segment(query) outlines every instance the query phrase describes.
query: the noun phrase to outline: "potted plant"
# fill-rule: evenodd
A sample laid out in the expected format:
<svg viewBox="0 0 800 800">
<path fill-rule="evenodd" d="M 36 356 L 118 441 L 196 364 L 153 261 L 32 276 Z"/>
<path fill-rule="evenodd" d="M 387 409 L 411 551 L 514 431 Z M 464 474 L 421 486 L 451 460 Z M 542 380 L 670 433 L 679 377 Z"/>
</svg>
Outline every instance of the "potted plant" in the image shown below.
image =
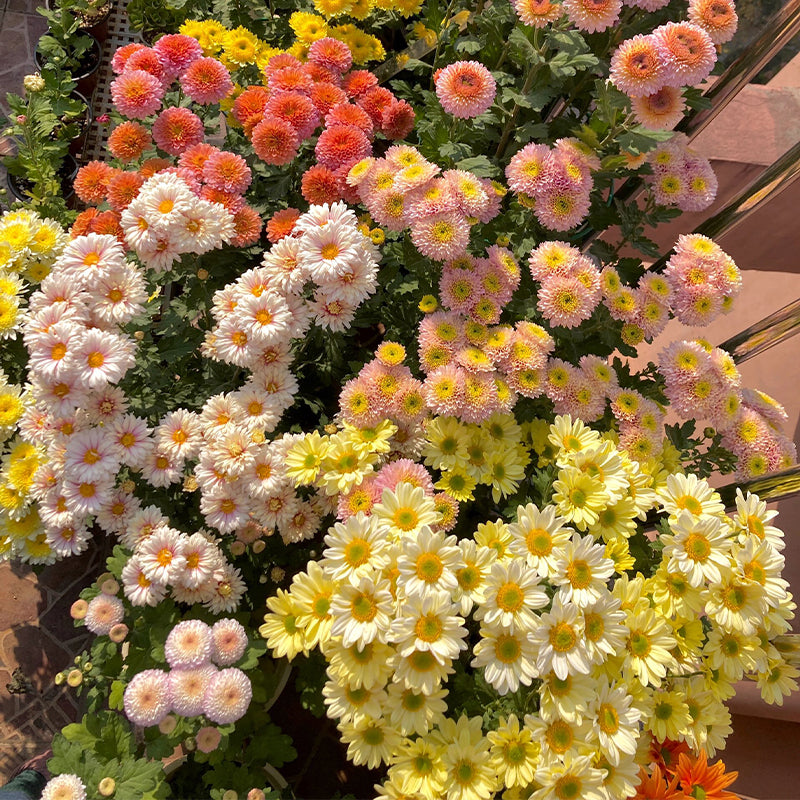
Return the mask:
<svg viewBox="0 0 800 800">
<path fill-rule="evenodd" d="M 46 8 L 51 11 L 61 8 L 68 9 L 79 21 L 81 30 L 91 33 L 101 42 L 107 38 L 108 32 L 108 20 L 114 5 L 113 0 L 46 0 Z"/>
<path fill-rule="evenodd" d="M 177 31 L 180 24 L 184 21 L 186 14 L 166 3 L 154 3 L 150 0 L 131 0 L 125 8 L 132 28 L 139 31 L 141 37 L 148 45 L 153 44 L 160 35 Z"/>
<path fill-rule="evenodd" d="M 69 97 L 75 82 L 64 82 L 48 91 L 47 79 L 36 75 L 27 77 L 25 98 L 9 93 L 7 99 L 11 112 L 6 134 L 15 138 L 16 154 L 3 160 L 8 173 L 7 180 L 9 191 L 17 201 L 28 202 L 44 216 L 67 222 L 71 216 L 66 203 L 74 194 L 71 184 L 78 168 L 76 160 L 69 152 L 71 142 L 87 123 L 88 107 L 84 101 Z"/>
<path fill-rule="evenodd" d="M 70 10 L 71 6 L 64 4 L 53 10 L 39 9 L 40 13 L 48 20 L 49 31 L 39 39 L 34 56 L 38 66 L 43 71 L 50 69 L 65 71 L 72 75 L 77 84 L 77 90 L 86 97 L 91 97 L 96 81 L 96 72 L 100 64 L 101 48 L 97 39 L 86 31 L 82 31 L 79 18 Z"/>
</svg>

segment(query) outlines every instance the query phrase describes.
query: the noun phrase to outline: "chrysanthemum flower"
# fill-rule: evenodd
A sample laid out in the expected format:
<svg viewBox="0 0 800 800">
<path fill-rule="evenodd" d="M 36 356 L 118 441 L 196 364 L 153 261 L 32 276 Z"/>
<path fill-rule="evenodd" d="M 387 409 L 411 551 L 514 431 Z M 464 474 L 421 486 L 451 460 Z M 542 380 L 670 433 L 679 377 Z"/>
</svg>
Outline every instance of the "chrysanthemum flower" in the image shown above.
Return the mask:
<svg viewBox="0 0 800 800">
<path fill-rule="evenodd" d="M 383 112 L 381 120 L 381 131 L 389 140 L 400 140 L 405 139 L 414 127 L 416 116 L 413 108 L 406 100 L 396 100 L 389 105 Z"/>
<path fill-rule="evenodd" d="M 242 124 L 246 135 L 250 134 L 253 128 L 263 118 L 263 114 L 270 97 L 270 92 L 266 87 L 255 85 L 249 87 L 236 97 L 232 111 L 235 118 Z"/>
<path fill-rule="evenodd" d="M 458 118 L 467 119 L 477 117 L 488 109 L 494 101 L 496 86 L 493 76 L 484 65 L 476 61 L 460 61 L 443 68 L 435 77 L 436 94 L 445 111 Z"/>
<path fill-rule="evenodd" d="M 513 4 L 516 12 L 522 22 L 527 25 L 538 28 L 543 27 L 549 23 L 555 21 L 561 17 L 564 12 L 560 3 L 549 0 L 513 0 Z"/>
<path fill-rule="evenodd" d="M 232 93 L 234 87 L 229 73 L 223 64 L 213 58 L 199 58 L 190 64 L 180 77 L 181 87 L 192 100 L 203 105 L 217 103 Z"/>
<path fill-rule="evenodd" d="M 667 76 L 667 67 L 656 39 L 651 35 L 646 36 L 639 34 L 623 42 L 613 54 L 610 65 L 610 78 L 616 87 L 630 96 L 637 97 L 649 95 L 659 91 L 665 84 Z"/>
<path fill-rule="evenodd" d="M 352 53 L 344 42 L 328 37 L 324 37 L 313 42 L 308 52 L 308 60 L 333 71 L 340 75 L 346 73 L 352 65 Z"/>
<path fill-rule="evenodd" d="M 209 663 L 212 651 L 212 637 L 211 630 L 208 625 L 200 620 L 184 620 L 175 625 L 169 633 L 165 642 L 165 657 L 171 668 L 193 669 Z"/>
<path fill-rule="evenodd" d="M 590 318 L 597 304 L 586 290 L 585 286 L 575 277 L 554 275 L 543 282 L 538 294 L 537 308 L 552 326 L 560 326 L 570 328 L 575 327 L 585 320 Z"/>
<path fill-rule="evenodd" d="M 738 23 L 738 18 L 733 0 L 690 0 L 688 12 L 689 21 L 702 28 L 708 33 L 712 41 L 716 45 L 724 44 L 732 39 L 737 29 Z"/>
<path fill-rule="evenodd" d="M 296 222 L 300 216 L 300 210 L 293 208 L 288 208 L 276 212 L 268 221 L 266 227 L 267 237 L 270 242 L 274 244 L 286 237 L 292 234 Z"/>
<path fill-rule="evenodd" d="M 338 86 L 330 83 L 315 83 L 309 92 L 308 95 L 320 115 L 325 116 L 332 110 L 341 104 L 346 104 L 348 97 L 344 90 Z"/>
<path fill-rule="evenodd" d="M 120 171 L 110 179 L 108 186 L 107 199 L 112 208 L 117 211 L 122 211 L 135 199 L 144 183 L 144 178 L 136 172 Z"/>
<path fill-rule="evenodd" d="M 75 178 L 73 185 L 75 192 L 82 201 L 88 204 L 99 204 L 106 199 L 109 182 L 116 172 L 112 167 L 104 162 L 93 161 L 80 168 Z"/>
<path fill-rule="evenodd" d="M 704 80 L 710 73 L 716 62 L 717 56 L 716 50 L 709 34 L 702 28 L 690 22 L 669 22 L 655 29 L 651 34 L 667 67 L 664 84 L 674 86 L 695 85 Z"/>
<path fill-rule="evenodd" d="M 333 203 L 341 199 L 340 183 L 333 171 L 322 165 L 312 165 L 303 175 L 301 181 L 301 193 L 306 201 L 311 205 L 320 205 Z"/>
<path fill-rule="evenodd" d="M 638 122 L 646 127 L 656 130 L 668 130 L 674 127 L 682 118 L 686 105 L 679 87 L 665 86 L 651 94 L 632 97 L 631 102 L 632 110 Z"/>
<path fill-rule="evenodd" d="M 412 241 L 421 254 L 437 261 L 444 261 L 459 257 L 465 252 L 469 241 L 470 226 L 458 212 L 445 212 L 440 214 L 432 215 L 423 219 L 414 220 L 411 224 L 410 232 Z"/>
<path fill-rule="evenodd" d="M 140 42 L 134 42 L 118 48 L 115 52 L 111 62 L 112 69 L 115 74 L 119 74 L 124 70 L 128 59 L 136 52 L 147 46 Z"/>
<path fill-rule="evenodd" d="M 164 89 L 160 80 L 154 76 L 142 70 L 134 70 L 120 75 L 111 83 L 111 93 L 113 102 L 118 111 L 124 116 L 136 119 L 143 119 L 157 111 L 161 106 L 161 101 L 164 94 Z"/>
<path fill-rule="evenodd" d="M 84 625 L 93 633 L 99 635 L 106 635 L 114 625 L 122 621 L 124 614 L 124 607 L 122 601 L 117 597 L 103 594 L 99 594 L 90 601 L 84 621 Z"/>
<path fill-rule="evenodd" d="M 173 712 L 185 717 L 198 716 L 203 713 L 205 696 L 212 678 L 216 673 L 215 667 L 209 663 L 199 667 L 190 669 L 171 669 L 168 676 L 170 702 Z"/>
<path fill-rule="evenodd" d="M 65 773 L 56 776 L 50 779 L 43 788 L 41 796 L 41 800 L 87 800 L 86 787 L 80 778 L 74 774 Z"/>
<path fill-rule="evenodd" d="M 570 20 L 578 29 L 589 32 L 600 32 L 606 30 L 617 22 L 622 6 L 622 0 L 564 0 L 563 6 Z"/>
<path fill-rule="evenodd" d="M 203 56 L 202 48 L 196 39 L 182 34 L 167 34 L 159 38 L 156 42 L 153 49 L 157 52 L 166 70 L 173 75 L 178 75 L 182 73 L 195 61 Z"/>
<path fill-rule="evenodd" d="M 125 714 L 132 723 L 144 727 L 156 725 L 167 716 L 171 709 L 168 675 L 163 670 L 151 669 L 136 674 L 124 690 L 123 703 Z"/>
<path fill-rule="evenodd" d="M 179 155 L 188 148 L 203 141 L 204 135 L 204 128 L 201 119 L 187 108 L 171 106 L 163 110 L 157 117 L 152 126 L 153 137 L 158 147 L 173 156 Z"/>
<path fill-rule="evenodd" d="M 234 722 L 241 718 L 246 712 L 252 698 L 252 686 L 250 680 L 245 673 L 236 668 L 226 668 L 213 675 L 207 688 L 203 706 L 203 713 L 210 720 L 218 724 L 226 724 Z"/>
<path fill-rule="evenodd" d="M 211 629 L 212 639 L 212 649 L 211 658 L 216 665 L 223 667 L 232 665 L 241 659 L 247 647 L 248 639 L 246 631 L 242 625 L 234 619 L 221 619 L 215 623 Z"/>
<path fill-rule="evenodd" d="M 126 61 L 124 73 L 136 70 L 142 70 L 150 74 L 159 79 L 165 89 L 169 86 L 174 75 L 168 73 L 155 50 L 149 47 L 145 47 L 133 53 Z"/>
<path fill-rule="evenodd" d="M 257 155 L 268 164 L 283 165 L 293 160 L 296 154 L 299 143 L 299 138 L 293 127 L 287 121 L 277 118 L 265 118 L 254 127 L 252 134 L 252 143 Z"/>
<path fill-rule="evenodd" d="M 371 154 L 371 145 L 368 138 L 362 130 L 356 126 L 338 125 L 321 132 L 315 148 L 315 153 L 320 163 L 332 169 L 337 169 L 342 165 L 350 166 L 365 157 Z"/>
<path fill-rule="evenodd" d="M 539 222 L 548 229 L 559 231 L 567 231 L 581 223 L 588 214 L 590 206 L 590 191 L 566 189 L 562 190 L 557 189 L 544 191 L 538 196 L 534 212 Z"/>
</svg>

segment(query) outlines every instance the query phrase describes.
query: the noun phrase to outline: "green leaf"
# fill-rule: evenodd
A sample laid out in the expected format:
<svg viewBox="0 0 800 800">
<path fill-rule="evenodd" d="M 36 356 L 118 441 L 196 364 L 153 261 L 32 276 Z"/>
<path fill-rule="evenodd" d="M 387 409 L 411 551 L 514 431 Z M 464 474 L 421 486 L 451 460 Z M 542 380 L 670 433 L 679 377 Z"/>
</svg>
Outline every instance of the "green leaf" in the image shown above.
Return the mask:
<svg viewBox="0 0 800 800">
<path fill-rule="evenodd" d="M 489 178 L 496 177 L 499 173 L 499 169 L 486 155 L 480 155 L 469 157 L 457 162 L 456 167 L 461 170 L 468 171 L 481 178 Z"/>
<path fill-rule="evenodd" d="M 109 708 L 115 710 L 122 710 L 123 706 L 123 697 L 126 684 L 122 681 L 117 680 L 112 682 L 108 700 Z"/>
</svg>

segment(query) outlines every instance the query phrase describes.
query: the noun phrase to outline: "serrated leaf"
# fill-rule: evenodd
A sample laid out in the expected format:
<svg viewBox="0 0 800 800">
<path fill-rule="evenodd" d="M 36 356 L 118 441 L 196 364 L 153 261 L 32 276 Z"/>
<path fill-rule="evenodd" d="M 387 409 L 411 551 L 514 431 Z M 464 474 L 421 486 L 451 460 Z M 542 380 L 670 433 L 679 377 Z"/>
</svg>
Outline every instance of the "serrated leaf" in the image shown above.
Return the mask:
<svg viewBox="0 0 800 800">
<path fill-rule="evenodd" d="M 113 710 L 122 710 L 123 706 L 123 697 L 126 684 L 121 681 L 117 680 L 112 682 L 108 700 L 109 708 Z"/>
<path fill-rule="evenodd" d="M 470 172 L 478 177 L 487 178 L 496 177 L 499 173 L 498 167 L 491 162 L 489 158 L 484 155 L 479 155 L 463 159 L 456 164 L 456 168 Z"/>
</svg>

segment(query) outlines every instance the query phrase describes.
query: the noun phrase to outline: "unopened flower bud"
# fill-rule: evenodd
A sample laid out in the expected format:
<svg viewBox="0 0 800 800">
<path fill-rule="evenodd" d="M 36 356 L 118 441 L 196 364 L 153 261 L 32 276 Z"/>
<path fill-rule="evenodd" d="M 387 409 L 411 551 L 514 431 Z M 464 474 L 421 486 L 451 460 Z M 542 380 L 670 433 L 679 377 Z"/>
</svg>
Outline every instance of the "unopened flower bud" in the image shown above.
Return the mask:
<svg viewBox="0 0 800 800">
<path fill-rule="evenodd" d="M 705 427 L 703 431 L 703 434 L 705 438 L 712 438 L 715 436 L 716 432 L 714 428 L 709 426 L 710 427 Z"/>
<path fill-rule="evenodd" d="M 209 274 L 208 270 L 202 268 L 197 270 L 197 276 L 199 280 L 204 281 L 209 278 Z"/>
<path fill-rule="evenodd" d="M 116 623 L 109 631 L 108 637 L 112 642 L 119 643 L 123 642 L 129 633 L 129 627 L 123 623 Z"/>
<path fill-rule="evenodd" d="M 234 541 L 230 546 L 230 551 L 232 555 L 237 556 L 241 556 L 245 551 L 246 547 L 244 543 L 239 541 Z"/>
<path fill-rule="evenodd" d="M 119 591 L 120 587 L 118 582 L 112 578 L 104 581 L 101 585 L 101 593 L 108 595 L 116 595 Z"/>
<path fill-rule="evenodd" d="M 89 672 L 92 668 L 93 664 L 89 661 L 84 664 L 83 668 L 84 672 Z"/>
<path fill-rule="evenodd" d="M 73 619 L 78 620 L 82 619 L 85 617 L 88 610 L 88 602 L 82 599 L 79 599 L 72 604 L 70 608 L 70 615 Z"/>
<path fill-rule="evenodd" d="M 64 672 L 60 672 L 55 675 L 54 682 L 57 687 L 61 685 L 66 681 L 66 677 Z"/>
<path fill-rule="evenodd" d="M 136 484 L 131 480 L 127 480 L 122 483 L 120 487 L 124 493 L 131 493 L 136 489 Z"/>
<path fill-rule="evenodd" d="M 110 116 L 106 113 L 99 115 L 96 119 L 97 123 L 103 125 L 107 124 L 110 120 Z"/>
<path fill-rule="evenodd" d="M 142 341 L 144 338 L 144 332 L 140 330 L 138 330 L 133 333 L 133 337 L 138 341 Z"/>
<path fill-rule="evenodd" d="M 33 93 L 41 91 L 45 88 L 45 82 L 41 75 L 37 71 L 37 73 L 26 75 L 23 79 L 23 85 L 26 91 L 26 92 Z"/>
<path fill-rule="evenodd" d="M 229 789 L 224 792 L 222 796 L 222 800 L 238 800 L 238 794 L 234 789 Z"/>
<path fill-rule="evenodd" d="M 98 783 L 98 793 L 104 797 L 109 797 L 114 794 L 116 786 L 115 780 L 110 777 L 105 777 Z"/>
<path fill-rule="evenodd" d="M 209 753 L 215 750 L 219 746 L 222 736 L 220 732 L 216 727 L 207 726 L 198 730 L 195 738 L 197 749 L 204 753 Z"/>
<path fill-rule="evenodd" d="M 284 579 L 285 575 L 285 571 L 280 567 L 276 566 L 272 568 L 270 573 L 270 577 L 273 582 L 278 583 Z"/>
<path fill-rule="evenodd" d="M 168 735 L 174 731 L 177 726 L 177 718 L 175 715 L 169 714 L 158 724 L 158 728 L 161 733 L 165 735 Z"/>
<path fill-rule="evenodd" d="M 24 125 L 27 121 L 27 116 L 21 114 L 16 117 L 16 122 L 21 125 Z"/>
<path fill-rule="evenodd" d="M 263 790 L 256 788 L 252 788 L 247 795 L 246 800 L 265 800 L 266 796 Z"/>
<path fill-rule="evenodd" d="M 83 679 L 83 674 L 81 670 L 77 669 L 74 669 L 69 672 L 67 676 L 66 681 L 69 686 L 74 688 L 78 686 L 82 683 Z"/>
<path fill-rule="evenodd" d="M 267 544 L 262 540 L 258 540 L 252 543 L 252 551 L 257 554 L 263 552 Z"/>
</svg>

